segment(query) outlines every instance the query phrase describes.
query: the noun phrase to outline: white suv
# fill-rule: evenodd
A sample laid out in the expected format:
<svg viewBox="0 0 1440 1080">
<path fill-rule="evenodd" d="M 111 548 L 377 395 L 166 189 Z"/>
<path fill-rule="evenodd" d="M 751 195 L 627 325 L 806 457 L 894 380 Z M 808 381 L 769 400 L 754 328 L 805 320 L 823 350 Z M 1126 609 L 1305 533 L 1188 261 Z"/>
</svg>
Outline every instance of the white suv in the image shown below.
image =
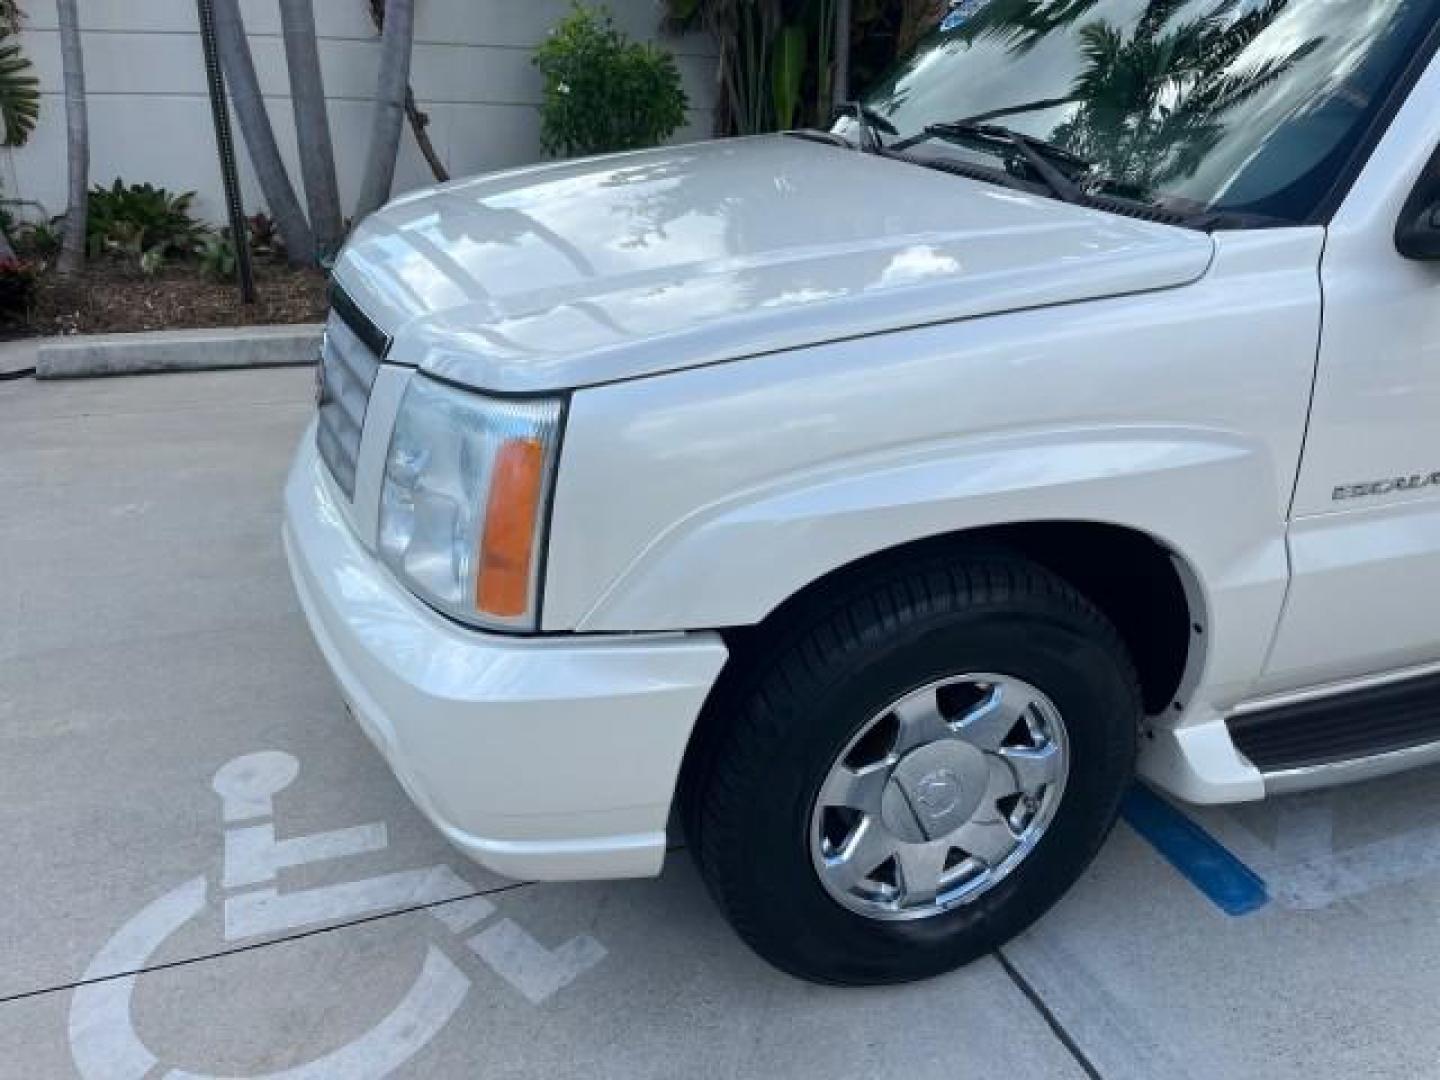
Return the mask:
<svg viewBox="0 0 1440 1080">
<path fill-rule="evenodd" d="M 401 199 L 363 223 L 337 262 L 317 421 L 302 443 L 287 486 L 286 546 L 304 611 L 353 711 L 419 805 L 454 844 L 497 872 L 540 880 L 656 874 L 673 804 L 710 891 L 746 941 L 786 971 L 840 984 L 897 981 L 941 972 L 990 950 L 1034 920 L 1075 880 L 1102 842 L 1134 773 L 1183 801 L 1232 802 L 1380 773 L 1440 758 L 1440 0 L 1087 0 L 1025 4 L 957 5 L 931 39 L 831 129 L 556 163 L 451 184 Z"/>
</svg>

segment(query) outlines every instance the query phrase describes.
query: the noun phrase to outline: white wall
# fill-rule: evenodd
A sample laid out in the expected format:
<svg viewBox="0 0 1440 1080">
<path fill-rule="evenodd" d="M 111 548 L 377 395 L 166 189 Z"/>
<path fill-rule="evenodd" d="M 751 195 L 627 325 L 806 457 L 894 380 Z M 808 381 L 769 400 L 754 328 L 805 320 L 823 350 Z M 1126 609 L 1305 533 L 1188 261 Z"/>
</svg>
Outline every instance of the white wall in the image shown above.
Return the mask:
<svg viewBox="0 0 1440 1080">
<path fill-rule="evenodd" d="M 198 191 L 197 212 L 213 220 L 222 216 L 221 192 L 194 0 L 80 0 L 91 134 L 91 183 L 148 181 L 176 190 Z M 418 0 L 412 80 L 421 108 L 431 116 L 431 137 L 453 175 L 463 175 L 537 160 L 541 81 L 531 62 L 532 50 L 569 8 L 569 0 Z M 364 0 L 313 0 L 342 196 L 346 208 L 354 204 L 367 143 L 379 45 Z M 39 124 L 26 147 L 0 152 L 0 177 L 7 197 L 37 200 L 51 215 L 62 212 L 65 198 L 65 126 L 55 0 L 27 0 L 23 48 L 38 70 L 43 96 Z M 240 0 L 261 84 L 297 192 L 302 191 L 276 0 Z M 710 132 L 714 77 L 713 47 L 706 38 L 694 36 L 663 42 L 676 54 L 691 104 L 689 123 L 676 140 L 705 137 Z M 657 0 L 607 0 L 617 22 L 635 37 L 655 38 L 660 15 Z M 431 180 L 407 126 L 396 183 L 396 193 Z M 242 145 L 239 153 L 247 211 L 262 208 Z"/>
</svg>

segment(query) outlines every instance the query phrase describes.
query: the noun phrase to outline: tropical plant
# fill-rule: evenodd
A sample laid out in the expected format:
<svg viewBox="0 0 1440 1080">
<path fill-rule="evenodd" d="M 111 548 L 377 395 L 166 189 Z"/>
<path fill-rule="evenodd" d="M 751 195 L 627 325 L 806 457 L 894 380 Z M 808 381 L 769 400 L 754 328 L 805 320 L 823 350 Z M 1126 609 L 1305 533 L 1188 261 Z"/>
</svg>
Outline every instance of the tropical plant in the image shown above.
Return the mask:
<svg viewBox="0 0 1440 1080">
<path fill-rule="evenodd" d="M 399 144 L 405 118 L 414 25 L 414 0 L 386 0 L 382 22 L 381 55 L 373 113 L 369 149 L 354 218 L 358 222 L 389 200 L 397 163 Z"/>
<path fill-rule="evenodd" d="M 258 80 L 238 0 L 213 0 L 217 46 L 230 95 L 247 151 L 269 211 L 273 216 L 291 261 L 300 264 L 314 263 L 316 245 L 310 226 L 280 154 Z"/>
<path fill-rule="evenodd" d="M 666 0 L 668 20 L 674 29 L 704 29 L 714 38 L 718 52 L 720 100 L 717 110 L 717 132 L 746 134 L 796 126 L 828 124 L 836 106 L 852 96 L 852 91 L 886 69 L 941 16 L 944 0 Z"/>
<path fill-rule="evenodd" d="M 54 224 L 47 220 L 21 223 L 15 226 L 12 233 L 15 249 L 21 256 L 46 263 L 57 255 L 61 247 L 61 234 Z"/>
<path fill-rule="evenodd" d="M 668 0 L 669 13 L 674 23 L 681 28 L 702 27 L 711 34 L 717 46 L 721 102 L 719 126 L 723 129 L 727 126 L 740 134 L 749 134 L 775 128 L 777 111 L 772 102 L 776 53 L 782 49 L 779 38 L 786 29 L 785 4 L 780 0 Z M 790 47 L 790 59 L 794 59 L 793 34 Z"/>
<path fill-rule="evenodd" d="M 0 0 L 0 123 L 3 129 L 0 145 L 11 147 L 23 145 L 28 139 L 38 120 L 40 104 L 39 83 L 31 63 L 22 52 L 18 41 L 12 40 L 20 31 L 21 14 L 13 0 Z M 10 236 L 10 223 L 0 225 L 0 259 L 14 259 Z"/>
<path fill-rule="evenodd" d="M 0 32 L 0 120 L 3 124 L 3 141 L 0 146 L 21 146 L 27 141 L 38 120 L 40 105 L 39 81 L 29 60 L 22 52 L 20 44 L 10 38 L 8 29 Z"/>
<path fill-rule="evenodd" d="M 88 249 L 93 258 L 107 253 L 119 255 L 142 263 L 170 257 L 188 257 L 199 251 L 210 230 L 191 215 L 195 192 L 176 194 L 148 183 L 126 185 L 118 177 L 109 188 L 97 186 L 89 194 L 88 221 Z"/>
<path fill-rule="evenodd" d="M 615 25 L 607 10 L 577 6 L 555 27 L 533 58 L 544 79 L 541 143 L 548 152 L 558 155 L 580 155 L 634 149 L 659 144 L 684 123 L 687 101 L 676 63 L 668 52 L 653 45 L 631 41 Z"/>
<path fill-rule="evenodd" d="M 282 34 L 287 62 L 300 162 L 311 226 L 318 257 L 324 262 L 338 250 L 344 235 L 327 104 L 320 64 L 312 0 L 279 0 Z"/>
<path fill-rule="evenodd" d="M 896 62 L 910 55 L 918 43 L 954 6 L 950 0 L 855 0 L 854 18 L 847 32 L 848 49 L 837 52 L 836 94 L 846 91 L 848 97 L 855 97 L 892 69 Z M 838 65 L 842 56 L 847 54 L 849 61 L 849 83 L 842 88 Z M 959 3 L 984 4 L 990 0 L 958 0 Z"/>
<path fill-rule="evenodd" d="M 200 254 L 201 269 L 208 276 L 218 280 L 230 280 L 235 277 L 238 261 L 236 249 L 228 230 L 208 238 Z"/>
<path fill-rule="evenodd" d="M 57 0 L 62 76 L 67 119 L 67 162 L 68 178 L 67 201 L 62 247 L 57 266 L 57 272 L 67 275 L 78 271 L 84 260 L 87 235 L 89 164 L 88 114 L 86 100 L 83 56 L 77 0 Z"/>
</svg>

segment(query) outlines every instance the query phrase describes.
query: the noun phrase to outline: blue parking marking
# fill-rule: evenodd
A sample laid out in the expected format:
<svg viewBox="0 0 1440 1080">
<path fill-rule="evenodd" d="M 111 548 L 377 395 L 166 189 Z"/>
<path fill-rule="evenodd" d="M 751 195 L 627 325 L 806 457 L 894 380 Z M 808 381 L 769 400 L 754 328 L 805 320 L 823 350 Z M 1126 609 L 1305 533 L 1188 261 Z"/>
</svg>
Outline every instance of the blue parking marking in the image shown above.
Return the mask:
<svg viewBox="0 0 1440 1080">
<path fill-rule="evenodd" d="M 1136 832 L 1153 846 L 1172 866 L 1227 915 L 1238 916 L 1249 914 L 1265 906 L 1270 900 L 1264 880 L 1191 819 L 1145 786 L 1136 783 L 1122 801 L 1121 816 Z"/>
</svg>

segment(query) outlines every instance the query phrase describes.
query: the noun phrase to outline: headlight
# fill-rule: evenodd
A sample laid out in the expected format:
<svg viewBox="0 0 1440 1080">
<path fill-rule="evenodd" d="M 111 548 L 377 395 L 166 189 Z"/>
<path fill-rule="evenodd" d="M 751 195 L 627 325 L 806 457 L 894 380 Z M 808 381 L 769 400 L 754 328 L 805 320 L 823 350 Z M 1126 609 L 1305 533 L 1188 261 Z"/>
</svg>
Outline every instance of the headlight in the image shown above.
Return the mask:
<svg viewBox="0 0 1440 1080">
<path fill-rule="evenodd" d="M 456 390 L 418 374 L 410 380 L 395 423 L 382 484 L 378 545 L 383 559 L 422 599 L 453 617 L 477 625 L 515 629 L 536 629 L 540 553 L 559 437 L 562 405 L 558 400 L 489 398 L 480 394 Z"/>
</svg>

